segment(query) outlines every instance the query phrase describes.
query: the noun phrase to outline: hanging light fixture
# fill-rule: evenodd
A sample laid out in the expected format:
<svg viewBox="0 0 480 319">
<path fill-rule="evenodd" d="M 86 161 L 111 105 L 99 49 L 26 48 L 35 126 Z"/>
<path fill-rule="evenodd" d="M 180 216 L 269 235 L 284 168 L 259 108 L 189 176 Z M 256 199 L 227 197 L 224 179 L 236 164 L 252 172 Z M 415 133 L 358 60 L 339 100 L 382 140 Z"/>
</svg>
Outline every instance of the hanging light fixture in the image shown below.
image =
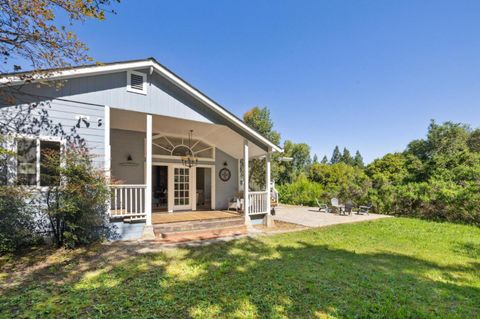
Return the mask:
<svg viewBox="0 0 480 319">
<path fill-rule="evenodd" d="M 185 152 L 185 154 L 182 158 L 182 161 L 183 165 L 190 168 L 197 165 L 198 164 L 198 160 L 194 155 L 191 149 L 192 142 L 193 130 L 190 130 L 188 136 L 188 147 Z"/>
</svg>

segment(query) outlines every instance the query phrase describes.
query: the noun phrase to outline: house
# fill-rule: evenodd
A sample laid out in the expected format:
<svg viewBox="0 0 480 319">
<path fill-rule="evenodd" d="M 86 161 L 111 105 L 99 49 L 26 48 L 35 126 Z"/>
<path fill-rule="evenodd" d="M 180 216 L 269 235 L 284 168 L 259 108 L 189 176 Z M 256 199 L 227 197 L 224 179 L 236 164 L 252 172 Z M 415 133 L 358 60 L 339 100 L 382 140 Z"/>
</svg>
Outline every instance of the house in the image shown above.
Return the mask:
<svg viewBox="0 0 480 319">
<path fill-rule="evenodd" d="M 260 191 L 250 191 L 247 160 L 254 158 L 265 158 L 266 168 L 266 185 L 270 185 L 270 159 L 273 152 L 282 151 L 279 147 L 261 135 L 220 105 L 152 58 L 138 60 L 53 70 L 47 80 L 26 84 L 21 74 L 11 74 L 1 80 L 3 84 L 14 90 L 16 97 L 14 105 L 3 105 L 1 116 L 5 118 L 17 116 L 18 110 L 30 103 L 37 105 L 29 115 L 40 128 L 25 135 L 18 134 L 13 126 L 10 133 L 15 135 L 10 148 L 18 153 L 23 152 L 14 165 L 14 180 L 38 188 L 44 187 L 40 176 L 41 148 L 58 148 L 73 134 L 80 136 L 95 158 L 95 164 L 106 170 L 117 183 L 111 185 L 112 195 L 110 215 L 123 239 L 131 239 L 150 232 L 165 221 L 188 222 L 192 219 L 215 220 L 224 217 L 232 199 L 239 197 L 243 212 L 240 223 L 248 225 L 268 218 L 270 211 L 270 187 Z M 26 144 L 35 146 L 32 154 L 26 156 Z M 19 119 L 14 126 L 25 125 L 24 119 Z M 52 81 L 60 81 L 61 85 L 51 85 Z"/>
</svg>

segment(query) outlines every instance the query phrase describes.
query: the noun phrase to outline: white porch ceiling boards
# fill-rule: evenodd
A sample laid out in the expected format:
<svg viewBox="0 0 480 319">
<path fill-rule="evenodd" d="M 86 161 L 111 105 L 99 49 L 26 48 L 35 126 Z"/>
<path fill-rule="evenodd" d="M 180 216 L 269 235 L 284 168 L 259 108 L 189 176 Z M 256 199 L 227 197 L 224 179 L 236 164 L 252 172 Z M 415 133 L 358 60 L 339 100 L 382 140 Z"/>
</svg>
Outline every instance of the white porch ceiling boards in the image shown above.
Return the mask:
<svg viewBox="0 0 480 319">
<path fill-rule="evenodd" d="M 243 158 L 243 144 L 244 138 L 233 130 L 225 126 L 176 118 L 153 115 L 153 130 L 154 134 L 161 134 L 187 137 L 189 130 L 194 130 L 194 138 L 202 140 L 208 144 L 217 147 L 226 153 L 235 158 L 239 159 Z M 111 109 L 111 128 L 144 132 L 146 131 L 146 114 L 138 112 L 127 111 L 116 109 Z M 251 141 L 250 146 L 250 158 L 264 156 L 267 153 Z"/>
</svg>

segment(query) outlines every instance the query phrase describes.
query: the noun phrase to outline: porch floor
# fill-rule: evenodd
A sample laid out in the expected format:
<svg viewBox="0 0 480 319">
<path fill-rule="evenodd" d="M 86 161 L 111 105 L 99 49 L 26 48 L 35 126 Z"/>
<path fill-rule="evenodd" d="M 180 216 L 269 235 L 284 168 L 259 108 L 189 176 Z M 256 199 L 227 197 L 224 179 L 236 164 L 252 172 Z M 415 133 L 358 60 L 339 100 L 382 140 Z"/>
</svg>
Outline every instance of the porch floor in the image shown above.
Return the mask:
<svg viewBox="0 0 480 319">
<path fill-rule="evenodd" d="M 210 211 L 189 211 L 185 212 L 163 213 L 152 213 L 152 224 L 158 224 L 173 223 L 187 221 L 209 220 L 214 219 L 225 219 L 230 218 L 241 217 L 242 215 L 234 212 L 220 211 L 212 210 Z"/>
</svg>

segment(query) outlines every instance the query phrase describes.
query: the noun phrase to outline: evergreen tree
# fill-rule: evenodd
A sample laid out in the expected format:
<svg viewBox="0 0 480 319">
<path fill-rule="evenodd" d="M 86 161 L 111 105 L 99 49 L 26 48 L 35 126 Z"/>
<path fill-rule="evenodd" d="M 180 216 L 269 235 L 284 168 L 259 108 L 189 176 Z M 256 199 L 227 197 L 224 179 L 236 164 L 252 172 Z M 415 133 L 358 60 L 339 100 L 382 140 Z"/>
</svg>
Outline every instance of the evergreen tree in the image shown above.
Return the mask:
<svg viewBox="0 0 480 319">
<path fill-rule="evenodd" d="M 351 155 L 349 150 L 345 147 L 343 150 L 343 153 L 341 157 L 341 162 L 342 162 L 348 165 L 353 166 L 354 160 Z"/>
<path fill-rule="evenodd" d="M 314 154 L 312 162 L 315 164 L 316 163 L 318 163 L 318 158 L 317 154 Z"/>
<path fill-rule="evenodd" d="M 359 167 L 360 168 L 364 168 L 365 164 L 364 166 L 363 158 L 358 150 L 357 150 L 355 154 L 355 156 L 353 160 L 353 166 Z"/>
<path fill-rule="evenodd" d="M 342 158 L 342 156 L 339 150 L 339 148 L 340 147 L 336 146 L 333 152 L 330 162 L 331 164 L 335 164 L 341 162 Z"/>
<path fill-rule="evenodd" d="M 328 164 L 328 159 L 326 155 L 322 158 L 322 159 L 321 163 L 324 164 Z"/>
</svg>

